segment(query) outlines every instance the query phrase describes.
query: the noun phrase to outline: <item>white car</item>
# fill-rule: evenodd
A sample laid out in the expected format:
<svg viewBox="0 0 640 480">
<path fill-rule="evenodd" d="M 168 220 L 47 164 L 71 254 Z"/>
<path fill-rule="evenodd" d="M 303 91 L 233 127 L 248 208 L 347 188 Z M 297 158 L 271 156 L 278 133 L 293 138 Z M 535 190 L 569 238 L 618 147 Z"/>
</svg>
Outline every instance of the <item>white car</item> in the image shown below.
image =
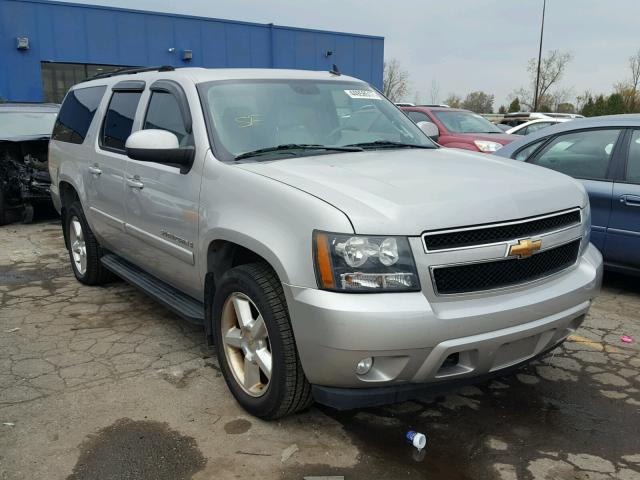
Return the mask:
<svg viewBox="0 0 640 480">
<path fill-rule="evenodd" d="M 509 129 L 504 132 L 508 134 L 523 135 L 527 135 L 541 129 L 560 123 L 565 122 L 571 120 L 567 118 L 550 118 L 538 119 L 529 121 L 516 126 Z"/>
</svg>

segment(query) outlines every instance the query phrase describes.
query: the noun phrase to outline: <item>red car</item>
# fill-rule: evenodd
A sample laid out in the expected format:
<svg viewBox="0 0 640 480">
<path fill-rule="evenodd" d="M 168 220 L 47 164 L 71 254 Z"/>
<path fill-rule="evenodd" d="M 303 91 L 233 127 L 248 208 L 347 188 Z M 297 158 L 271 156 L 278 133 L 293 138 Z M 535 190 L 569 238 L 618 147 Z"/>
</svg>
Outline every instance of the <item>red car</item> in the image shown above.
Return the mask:
<svg viewBox="0 0 640 480">
<path fill-rule="evenodd" d="M 438 133 L 430 126 L 423 130 L 428 131 L 432 130 L 435 135 L 430 135 L 433 140 L 444 147 L 465 149 L 487 153 L 493 153 L 503 146 L 521 137 L 514 135 L 506 134 L 499 128 L 480 115 L 467 110 L 438 106 L 408 106 L 400 108 L 417 124 L 421 122 L 429 122 L 437 127 Z"/>
</svg>

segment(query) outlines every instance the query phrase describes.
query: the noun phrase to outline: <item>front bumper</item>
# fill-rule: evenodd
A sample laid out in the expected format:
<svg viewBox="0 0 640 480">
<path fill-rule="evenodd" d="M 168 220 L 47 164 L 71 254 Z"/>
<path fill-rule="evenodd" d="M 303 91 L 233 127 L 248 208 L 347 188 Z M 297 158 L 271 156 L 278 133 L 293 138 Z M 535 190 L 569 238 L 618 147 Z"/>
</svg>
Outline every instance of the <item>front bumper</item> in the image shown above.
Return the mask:
<svg viewBox="0 0 640 480">
<path fill-rule="evenodd" d="M 284 285 L 302 366 L 308 379 L 314 385 L 317 401 L 330 403 L 321 392 L 336 389 L 383 389 L 410 390 L 420 384 L 454 384 L 498 373 L 528 361 L 560 343 L 581 324 L 593 298 L 599 291 L 602 275 L 602 256 L 591 244 L 574 267 L 562 273 L 527 286 L 471 298 L 465 295 L 439 302 L 430 302 L 423 293 L 346 294 Z M 359 361 L 368 357 L 374 358 L 372 370 L 359 376 L 355 370 Z M 363 400 L 368 392 L 362 391 Z"/>
</svg>

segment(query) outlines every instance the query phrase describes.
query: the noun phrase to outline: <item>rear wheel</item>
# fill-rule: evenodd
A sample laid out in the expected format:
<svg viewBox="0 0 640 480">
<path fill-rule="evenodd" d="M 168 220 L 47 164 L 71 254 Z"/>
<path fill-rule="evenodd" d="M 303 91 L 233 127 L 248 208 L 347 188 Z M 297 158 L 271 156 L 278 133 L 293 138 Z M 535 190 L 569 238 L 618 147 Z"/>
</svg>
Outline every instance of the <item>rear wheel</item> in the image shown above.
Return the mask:
<svg viewBox="0 0 640 480">
<path fill-rule="evenodd" d="M 113 278 L 112 274 L 101 264 L 100 259 L 103 253 L 99 244 L 88 224 L 85 217 L 80 203 L 76 200 L 68 208 L 64 216 L 65 226 L 68 242 L 70 260 L 73 272 L 78 280 L 82 283 L 89 285 L 97 285 L 105 283 L 109 281 Z"/>
<path fill-rule="evenodd" d="M 261 263 L 236 266 L 224 275 L 216 289 L 213 308 L 214 322 L 213 328 L 220 365 L 227 384 L 235 398 L 249 413 L 264 419 L 276 419 L 308 408 L 312 404 L 311 389 L 301 367 L 280 281 L 269 267 Z"/>
</svg>

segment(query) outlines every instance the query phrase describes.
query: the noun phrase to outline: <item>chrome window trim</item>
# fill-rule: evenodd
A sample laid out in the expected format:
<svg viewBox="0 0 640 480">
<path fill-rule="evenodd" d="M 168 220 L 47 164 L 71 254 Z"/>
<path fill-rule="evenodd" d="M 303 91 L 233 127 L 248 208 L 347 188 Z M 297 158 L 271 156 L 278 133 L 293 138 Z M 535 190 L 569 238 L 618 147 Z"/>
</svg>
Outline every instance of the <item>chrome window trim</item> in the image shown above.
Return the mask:
<svg viewBox="0 0 640 480">
<path fill-rule="evenodd" d="M 510 290 L 542 281 L 563 273 L 576 266 L 580 258 L 580 251 L 579 249 L 575 262 L 567 267 L 559 271 L 536 279 L 495 288 L 480 290 L 475 290 L 471 292 L 455 293 L 439 293 L 437 287 L 434 275 L 434 271 L 439 268 L 443 268 L 454 267 L 463 265 L 478 264 L 510 260 L 515 259 L 509 256 L 499 257 L 446 264 L 433 265 L 429 266 L 429 273 L 432 287 L 435 295 L 441 297 L 465 296 Z M 541 250 L 533 254 L 534 256 L 549 250 L 562 247 L 573 242 L 582 240 L 582 236 L 578 236 L 566 241 Z"/>
<path fill-rule="evenodd" d="M 469 227 L 464 227 L 442 230 L 432 231 L 428 231 L 421 234 L 422 246 L 426 254 L 456 251 L 505 244 L 509 244 L 512 242 L 528 238 L 535 238 L 561 232 L 582 225 L 584 221 L 583 214 L 583 208 L 575 207 L 570 209 L 549 214 L 511 221 L 481 225 Z M 426 243 L 426 237 L 432 235 L 436 235 L 466 231 L 486 229 L 526 223 L 571 213 L 577 211 L 580 213 L 580 222 L 575 224 L 571 224 L 558 229 L 538 234 L 521 237 L 517 237 L 496 242 L 471 245 L 442 249 L 428 250 Z"/>
</svg>

